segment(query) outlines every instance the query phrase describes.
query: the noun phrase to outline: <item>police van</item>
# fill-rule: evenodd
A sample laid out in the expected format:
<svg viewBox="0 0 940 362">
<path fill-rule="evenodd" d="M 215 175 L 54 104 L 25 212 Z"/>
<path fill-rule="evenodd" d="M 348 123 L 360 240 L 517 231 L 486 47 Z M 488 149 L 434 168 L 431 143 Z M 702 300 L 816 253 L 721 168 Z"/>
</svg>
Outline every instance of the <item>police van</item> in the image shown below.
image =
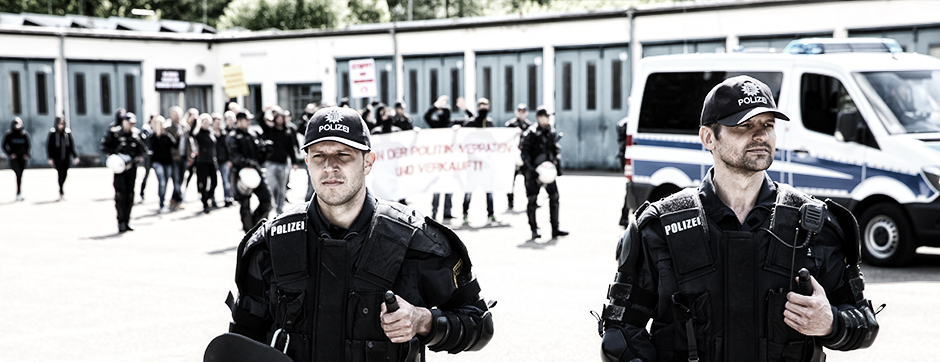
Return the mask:
<svg viewBox="0 0 940 362">
<path fill-rule="evenodd" d="M 624 173 L 627 179 L 627 207 L 634 210 L 646 200 L 654 201 L 686 187 L 697 187 L 713 162 L 711 154 L 702 147 L 698 136 L 699 120 L 704 98 L 711 88 L 727 78 L 744 74 L 760 79 L 771 88 L 780 110 L 792 118 L 790 122 L 779 121 L 776 126 L 777 148 L 774 162 L 767 172 L 774 181 L 789 184 L 820 199 L 830 198 L 851 210 L 858 219 L 864 260 L 872 265 L 899 266 L 910 262 L 918 246 L 940 246 L 940 64 L 940 60 L 929 56 L 906 53 L 892 39 L 803 39 L 792 42 L 782 53 L 757 53 L 691 54 L 648 57 L 641 60 L 635 77 L 627 120 Z"/>
</svg>

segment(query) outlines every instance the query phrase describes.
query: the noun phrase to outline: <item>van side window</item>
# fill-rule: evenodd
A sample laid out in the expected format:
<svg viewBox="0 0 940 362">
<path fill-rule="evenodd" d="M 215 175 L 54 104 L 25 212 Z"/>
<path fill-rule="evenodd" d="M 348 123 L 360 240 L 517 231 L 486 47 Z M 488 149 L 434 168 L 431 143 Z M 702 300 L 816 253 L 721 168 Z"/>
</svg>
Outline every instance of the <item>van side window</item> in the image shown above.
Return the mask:
<svg viewBox="0 0 940 362">
<path fill-rule="evenodd" d="M 713 87 L 728 78 L 740 75 L 749 75 L 767 84 L 774 95 L 775 101 L 779 101 L 779 93 L 782 81 L 782 72 L 733 72 L 716 71 L 708 72 L 655 73 L 648 76 L 643 94 L 638 123 L 638 133 L 698 134 L 701 113 L 705 97 Z"/>
<path fill-rule="evenodd" d="M 828 135 L 834 135 L 836 128 L 836 120 L 840 111 L 853 111 L 857 108 L 845 88 L 838 79 L 823 75 L 806 73 L 801 76 L 801 94 L 800 98 L 802 122 L 807 129 Z"/>
</svg>

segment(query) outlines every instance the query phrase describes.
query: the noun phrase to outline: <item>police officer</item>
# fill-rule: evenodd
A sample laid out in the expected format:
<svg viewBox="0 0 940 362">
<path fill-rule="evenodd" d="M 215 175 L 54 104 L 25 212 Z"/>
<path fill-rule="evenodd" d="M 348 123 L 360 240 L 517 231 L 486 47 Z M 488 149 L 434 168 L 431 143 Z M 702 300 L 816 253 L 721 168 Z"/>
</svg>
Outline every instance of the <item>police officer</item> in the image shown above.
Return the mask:
<svg viewBox="0 0 940 362">
<path fill-rule="evenodd" d="M 429 128 L 445 128 L 452 127 L 451 114 L 449 102 L 449 96 L 445 95 L 441 95 L 426 111 L 423 117 Z M 445 193 L 443 205 L 443 219 L 445 223 L 449 223 L 452 218 L 452 193 Z M 440 193 L 433 193 L 432 198 L 432 207 L 431 218 L 436 219 L 438 210 L 440 203 Z"/>
<path fill-rule="evenodd" d="M 549 162 L 555 166 L 557 176 L 561 176 L 561 165 L 560 146 L 557 142 L 558 136 L 550 121 L 550 113 L 544 106 L 540 106 L 536 112 L 537 124 L 529 127 L 523 135 L 520 143 L 521 155 L 524 165 L 524 173 L 527 199 L 528 197 L 527 212 L 528 220 L 532 234 L 532 240 L 542 237 L 536 223 L 537 196 L 543 186 L 549 196 L 550 221 L 552 229 L 551 235 L 553 239 L 568 235 L 567 231 L 559 229 L 559 196 L 556 181 L 545 184 L 541 182 L 535 169 L 544 162 Z"/>
<path fill-rule="evenodd" d="M 479 296 L 480 287 L 471 272 L 471 263 L 464 245 L 452 231 L 406 206 L 376 199 L 364 183 L 377 157 L 370 149 L 368 127 L 353 109 L 330 107 L 317 112 L 307 128 L 304 147 L 315 191 L 314 201 L 293 207 L 273 220 L 257 225 L 240 245 L 236 274 L 239 296 L 232 306 L 233 320 L 230 330 L 282 350 L 295 361 L 423 361 L 425 345 L 433 351 L 459 352 L 479 350 L 487 344 L 493 333 L 493 322 L 487 306 Z M 389 290 L 394 292 L 399 309 L 389 314 L 382 297 Z"/>
<path fill-rule="evenodd" d="M 121 121 L 120 125 L 111 127 L 103 139 L 100 147 L 103 152 L 109 155 L 125 155 L 130 158 L 124 160 L 129 163 L 123 172 L 115 173 L 113 183 L 115 191 L 115 205 L 117 213 L 118 229 L 120 233 L 135 230 L 129 221 L 135 195 L 134 191 L 137 171 L 138 159 L 143 157 L 148 151 L 139 130 L 133 126 L 136 124 L 136 115 L 129 113 L 122 113 L 119 117 Z"/>
<path fill-rule="evenodd" d="M 251 122 L 246 112 L 238 112 L 236 116 L 236 128 L 226 137 L 226 141 L 230 160 L 232 162 L 231 183 L 236 186 L 235 198 L 240 204 L 240 216 L 243 228 L 246 232 L 267 216 L 272 207 L 272 199 L 264 178 L 262 164 L 266 158 L 266 149 L 265 142 L 257 135 L 249 130 Z M 239 173 L 243 170 L 250 172 L 257 172 L 260 180 L 252 190 L 239 185 Z M 257 208 L 252 212 L 250 202 L 252 193 L 256 196 L 259 202 Z"/>
<path fill-rule="evenodd" d="M 821 202 L 787 185 L 773 182 L 767 172 L 775 153 L 775 120 L 789 120 L 777 108 L 768 86 L 746 75 L 723 80 L 706 96 L 700 122 L 699 136 L 703 146 L 711 152 L 715 163 L 698 188 L 690 188 L 638 209 L 636 220 L 628 226 L 618 248 L 619 270 L 607 293 L 611 303 L 603 309 L 599 328 L 603 328 L 602 361 L 821 361 L 826 358 L 820 347 L 843 351 L 870 347 L 879 329 L 870 302 L 863 297 L 863 282 L 859 268 L 859 247 L 856 221 L 850 212 L 832 201 Z M 806 268 L 810 273 L 797 279 L 798 268 Z M 644 329 L 651 318 L 652 330 Z"/>
<path fill-rule="evenodd" d="M 519 129 L 521 133 L 526 131 L 533 123 L 527 119 L 528 112 L 526 103 L 519 103 L 516 108 L 515 115 L 516 116 L 504 122 L 506 127 L 514 127 Z M 508 211 L 512 211 L 514 204 L 514 191 L 507 194 L 508 207 Z M 513 177 L 512 190 L 515 188 L 515 179 L 522 171 L 521 166 L 517 166 Z"/>
<path fill-rule="evenodd" d="M 392 117 L 393 125 L 405 131 L 414 129 L 413 121 L 410 116 L 405 113 L 405 108 L 406 104 L 401 101 L 396 101 L 394 105 L 394 109 L 395 113 Z"/>
</svg>

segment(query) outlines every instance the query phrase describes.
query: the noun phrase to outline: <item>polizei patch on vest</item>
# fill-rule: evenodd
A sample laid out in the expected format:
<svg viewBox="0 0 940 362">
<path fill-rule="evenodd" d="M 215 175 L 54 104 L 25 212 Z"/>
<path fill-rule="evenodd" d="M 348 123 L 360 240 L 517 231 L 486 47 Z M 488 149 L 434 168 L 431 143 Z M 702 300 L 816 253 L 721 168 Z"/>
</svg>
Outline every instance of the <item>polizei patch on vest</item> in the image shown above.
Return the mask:
<svg viewBox="0 0 940 362">
<path fill-rule="evenodd" d="M 668 235 L 673 234 L 687 230 L 694 227 L 703 225 L 700 217 L 694 217 L 689 219 L 683 220 L 669 224 L 664 226 L 665 234 Z"/>
<path fill-rule="evenodd" d="M 271 236 L 299 231 L 304 230 L 304 221 L 297 221 L 295 222 L 290 222 L 285 224 L 277 225 L 271 229 Z"/>
</svg>

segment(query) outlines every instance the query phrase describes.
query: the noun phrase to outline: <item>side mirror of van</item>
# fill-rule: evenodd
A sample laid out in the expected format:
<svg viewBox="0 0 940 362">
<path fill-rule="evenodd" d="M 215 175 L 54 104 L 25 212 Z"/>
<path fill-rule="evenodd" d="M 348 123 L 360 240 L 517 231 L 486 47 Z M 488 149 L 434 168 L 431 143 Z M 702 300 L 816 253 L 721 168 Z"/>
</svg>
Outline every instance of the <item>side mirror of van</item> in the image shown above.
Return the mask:
<svg viewBox="0 0 940 362">
<path fill-rule="evenodd" d="M 844 110 L 839 112 L 837 116 L 835 137 L 844 142 L 854 142 L 874 148 L 878 149 L 879 147 L 867 125 L 863 117 L 859 114 L 857 110 L 847 111 Z"/>
</svg>

